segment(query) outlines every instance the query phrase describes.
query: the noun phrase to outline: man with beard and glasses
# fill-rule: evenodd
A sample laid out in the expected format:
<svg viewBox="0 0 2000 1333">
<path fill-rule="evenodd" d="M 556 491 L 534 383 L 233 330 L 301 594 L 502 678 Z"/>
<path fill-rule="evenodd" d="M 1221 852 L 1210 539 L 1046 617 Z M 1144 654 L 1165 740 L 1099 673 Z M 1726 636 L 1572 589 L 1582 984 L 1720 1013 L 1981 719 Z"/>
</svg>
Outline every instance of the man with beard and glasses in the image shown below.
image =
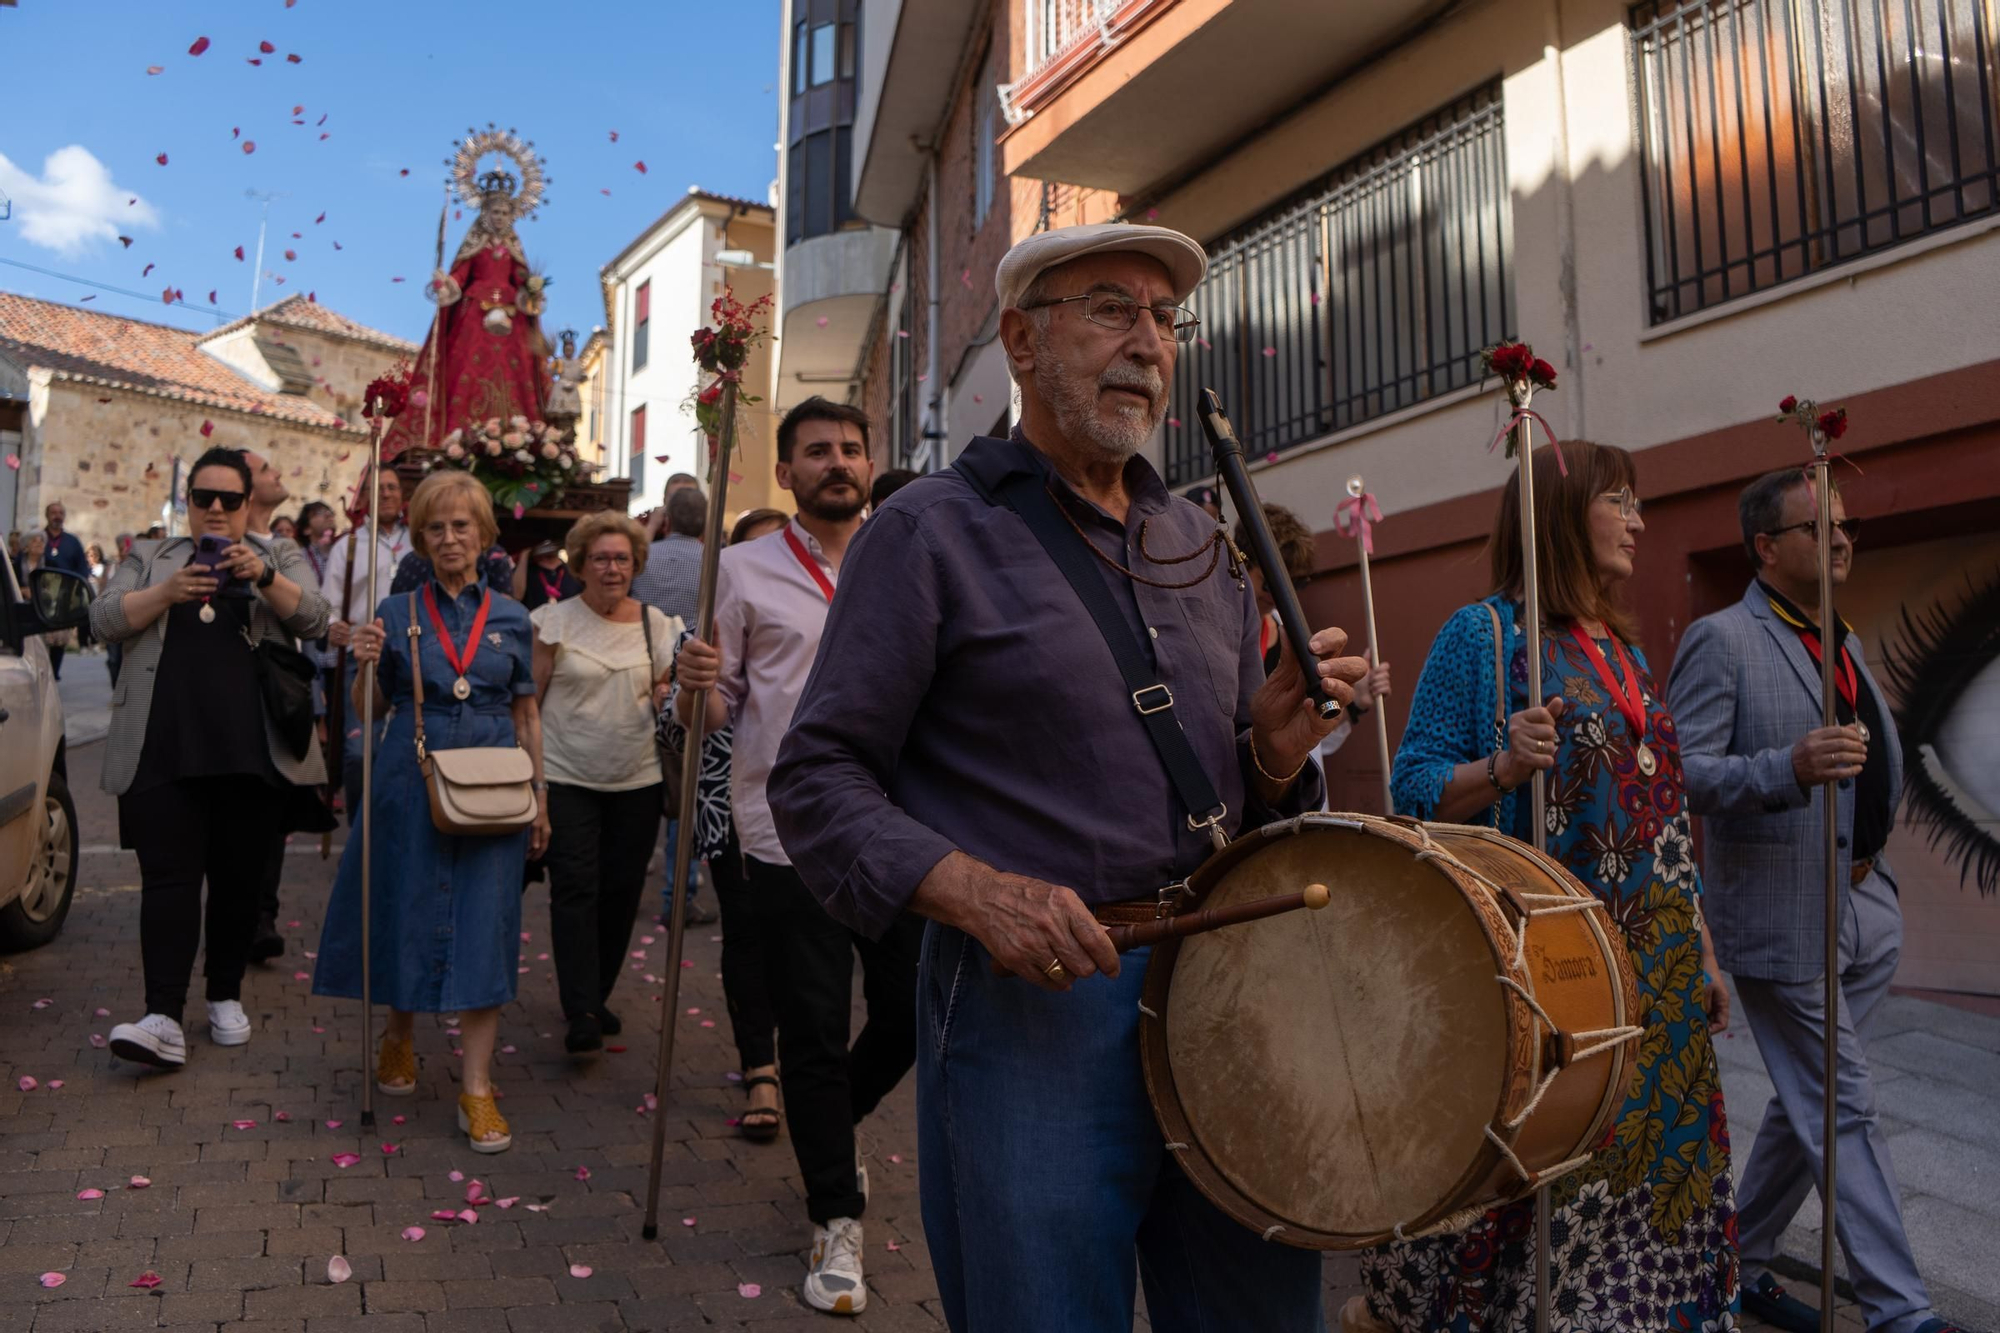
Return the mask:
<svg viewBox="0 0 2000 1333">
<path fill-rule="evenodd" d="M 998 268 L 1000 335 L 1022 400 L 1020 424 L 1010 439 L 974 438 L 952 468 L 918 479 L 889 499 L 855 541 L 814 669 L 768 784 L 772 816 L 798 874 L 832 916 L 865 936 L 897 931 L 913 912 L 929 919 L 917 988 L 920 1187 L 925 1230 L 948 1323 L 956 1333 L 1131 1328 L 1139 1273 L 1154 1329 L 1298 1333 L 1321 1330 L 1319 1255 L 1262 1239 L 1207 1202 L 1175 1162 L 1149 1105 L 1138 1053 L 1145 950 L 1119 958 L 1098 918 L 1152 917 L 1212 851 L 1200 814 L 1229 834 L 1320 807 L 1323 785 L 1307 759 L 1330 727 L 1307 702 L 1306 678 L 1288 648 L 1267 680 L 1258 652 L 1257 605 L 1212 516 L 1169 491 L 1140 452 L 1163 417 L 1179 347 L 1198 326 L 1182 304 L 1207 268 L 1197 243 L 1164 228 L 1117 224 L 1046 231 L 1015 245 Z M 1141 714 L 1171 718 L 1224 809 L 1190 810 Z M 1332 628 L 1313 635 L 1314 670 L 1343 705 L 1368 664 L 1342 653 L 1346 635 Z M 1115 663 L 1116 635 L 1159 683 L 1135 694 Z"/>
<path fill-rule="evenodd" d="M 867 417 L 860 409 L 813 396 L 789 411 L 778 428 L 776 479 L 794 495 L 799 515 L 777 531 L 720 552 L 712 645 L 690 638 L 677 657 L 676 713 L 684 724 L 693 717 L 693 691 L 706 690 L 706 728 L 734 727 L 731 801 L 777 1020 L 781 1087 L 815 1234 L 803 1296 L 814 1309 L 856 1315 L 866 1307 L 861 1228 L 868 1182 L 856 1148 L 855 1127 L 902 1078 L 914 1061 L 916 966 L 923 924 L 911 914 L 887 910 L 858 929 L 826 912 L 802 882 L 774 826 L 765 784 L 814 662 L 851 542 L 863 524 L 872 470 Z M 863 963 L 868 1022 L 849 1050 L 853 958 Z"/>
</svg>

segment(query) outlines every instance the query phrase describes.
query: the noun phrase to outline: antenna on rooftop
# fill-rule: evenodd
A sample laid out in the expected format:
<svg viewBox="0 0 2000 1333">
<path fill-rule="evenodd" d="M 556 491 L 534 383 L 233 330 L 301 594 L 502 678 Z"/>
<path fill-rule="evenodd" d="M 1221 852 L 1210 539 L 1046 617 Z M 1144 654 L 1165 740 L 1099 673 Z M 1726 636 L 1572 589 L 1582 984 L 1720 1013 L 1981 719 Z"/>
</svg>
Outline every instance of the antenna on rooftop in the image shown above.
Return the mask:
<svg viewBox="0 0 2000 1333">
<path fill-rule="evenodd" d="M 261 191 L 254 189 L 245 189 L 245 197 L 262 203 L 263 207 L 258 238 L 256 258 L 253 275 L 253 286 L 250 310 L 253 316 L 258 309 L 258 304 L 269 209 L 273 200 L 286 197 L 283 192 Z"/>
</svg>

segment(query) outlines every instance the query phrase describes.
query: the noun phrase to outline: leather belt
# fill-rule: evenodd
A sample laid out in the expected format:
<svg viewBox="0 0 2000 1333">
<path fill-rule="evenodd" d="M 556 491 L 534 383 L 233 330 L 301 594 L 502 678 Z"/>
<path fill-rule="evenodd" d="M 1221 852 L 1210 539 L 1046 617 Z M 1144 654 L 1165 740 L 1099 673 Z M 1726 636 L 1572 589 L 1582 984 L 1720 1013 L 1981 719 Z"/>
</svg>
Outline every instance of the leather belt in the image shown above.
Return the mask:
<svg viewBox="0 0 2000 1333">
<path fill-rule="evenodd" d="M 1094 904 L 1090 907 L 1091 914 L 1102 926 L 1125 926 L 1138 925 L 1162 918 L 1176 915 L 1187 894 L 1178 885 L 1155 897 Z"/>
<path fill-rule="evenodd" d="M 1851 886 L 1859 886 L 1873 870 L 1874 858 L 1856 860 L 1852 862 L 1850 882 Z"/>
</svg>

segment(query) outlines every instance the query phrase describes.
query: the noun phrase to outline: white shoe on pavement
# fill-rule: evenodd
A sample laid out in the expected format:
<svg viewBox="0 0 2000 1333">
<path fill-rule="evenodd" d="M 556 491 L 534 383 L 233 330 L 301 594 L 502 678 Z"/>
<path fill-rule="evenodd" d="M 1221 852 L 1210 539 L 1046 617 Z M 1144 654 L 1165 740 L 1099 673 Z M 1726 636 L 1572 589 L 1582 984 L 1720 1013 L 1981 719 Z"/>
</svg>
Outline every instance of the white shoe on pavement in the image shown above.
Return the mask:
<svg viewBox="0 0 2000 1333">
<path fill-rule="evenodd" d="M 114 1054 L 124 1059 L 161 1068 L 178 1069 L 186 1063 L 186 1048 L 184 1034 L 180 1023 L 162 1014 L 152 1013 L 144 1016 L 139 1022 L 116 1025 L 109 1034 L 108 1046 Z"/>
<path fill-rule="evenodd" d="M 842 1315 L 856 1315 L 866 1310 L 867 1298 L 862 1266 L 863 1228 L 859 1219 L 835 1218 L 826 1227 L 816 1228 L 808 1275 L 803 1286 L 804 1300 L 815 1309 Z"/>
<path fill-rule="evenodd" d="M 235 1046 L 247 1044 L 251 1037 L 252 1026 L 239 1000 L 218 1000 L 207 1003 L 213 1043 L 223 1046 Z"/>
</svg>

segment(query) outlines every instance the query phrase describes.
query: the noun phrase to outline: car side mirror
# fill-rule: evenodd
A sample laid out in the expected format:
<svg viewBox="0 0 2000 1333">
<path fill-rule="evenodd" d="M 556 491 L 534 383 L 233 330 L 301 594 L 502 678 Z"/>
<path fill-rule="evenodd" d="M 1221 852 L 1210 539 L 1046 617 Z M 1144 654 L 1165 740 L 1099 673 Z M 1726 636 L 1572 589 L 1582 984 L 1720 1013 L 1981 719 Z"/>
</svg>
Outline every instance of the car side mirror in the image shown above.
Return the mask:
<svg viewBox="0 0 2000 1333">
<path fill-rule="evenodd" d="M 29 598 L 41 632 L 57 631 L 81 626 L 87 621 L 94 593 L 88 580 L 65 570 L 42 568 L 30 574 Z"/>
</svg>

